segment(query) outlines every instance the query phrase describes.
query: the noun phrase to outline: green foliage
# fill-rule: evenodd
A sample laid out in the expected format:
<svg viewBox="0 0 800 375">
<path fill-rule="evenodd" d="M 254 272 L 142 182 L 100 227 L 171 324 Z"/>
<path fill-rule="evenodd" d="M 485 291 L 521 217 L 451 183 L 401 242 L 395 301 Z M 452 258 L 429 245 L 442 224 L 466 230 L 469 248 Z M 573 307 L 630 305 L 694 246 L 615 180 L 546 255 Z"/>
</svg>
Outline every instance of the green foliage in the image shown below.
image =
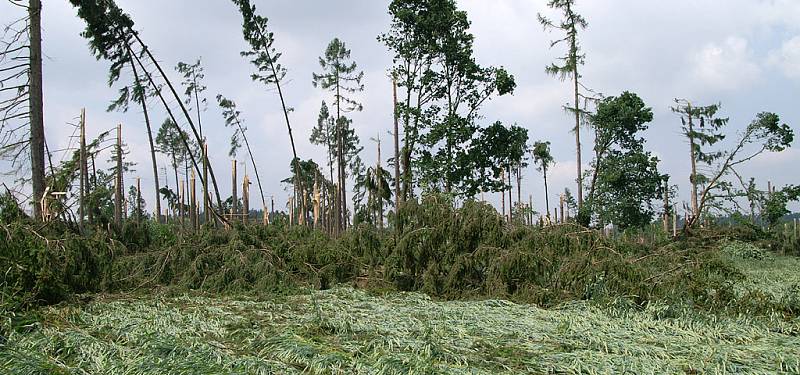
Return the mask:
<svg viewBox="0 0 800 375">
<path fill-rule="evenodd" d="M 592 176 L 588 200 L 590 212 L 579 213 L 579 221 L 588 221 L 588 215 L 593 214 L 600 223 L 612 223 L 623 229 L 631 227 L 642 227 L 650 223 L 655 212 L 653 202 L 663 197 L 663 181 L 667 178 L 658 172 L 658 159 L 644 148 L 645 140 L 640 134 L 648 128 L 648 124 L 653 118 L 652 110 L 634 93 L 625 91 L 619 96 L 605 98 L 599 103 L 595 114 L 591 116 L 591 123 L 596 135 Z"/>
<path fill-rule="evenodd" d="M 95 292 L 103 290 L 108 286 L 110 275 L 108 271 L 114 255 L 123 249 L 120 245 L 101 232 L 88 236 L 71 233 L 63 228 L 51 228 L 49 232 L 40 232 L 39 228 L 27 223 L 17 221 L 1 225 L 4 245 L 0 257 L 0 309 L 11 311 L 44 303 L 49 304 L 59 302 L 68 298 L 75 293 Z"/>
</svg>

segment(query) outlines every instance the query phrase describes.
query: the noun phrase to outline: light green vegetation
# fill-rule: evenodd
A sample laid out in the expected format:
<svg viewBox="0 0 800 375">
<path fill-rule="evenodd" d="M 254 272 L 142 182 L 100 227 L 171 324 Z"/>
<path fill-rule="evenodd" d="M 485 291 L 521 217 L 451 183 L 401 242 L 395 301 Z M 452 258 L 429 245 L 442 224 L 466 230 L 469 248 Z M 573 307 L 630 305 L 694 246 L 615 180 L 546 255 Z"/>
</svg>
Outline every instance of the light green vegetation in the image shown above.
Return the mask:
<svg viewBox="0 0 800 375">
<path fill-rule="evenodd" d="M 591 306 L 584 303 L 572 303 L 550 310 L 498 300 L 438 302 L 418 293 L 394 293 L 379 297 L 346 287 L 330 290 L 275 298 L 139 297 L 112 296 L 99 298 L 83 306 L 60 306 L 40 309 L 41 319 L 27 330 L 12 333 L 0 354 L 1 371 L 11 373 L 168 374 L 225 373 L 531 373 L 694 373 L 800 373 L 800 321 L 725 317 L 673 311 L 668 305 L 651 304 L 643 310 Z"/>
</svg>

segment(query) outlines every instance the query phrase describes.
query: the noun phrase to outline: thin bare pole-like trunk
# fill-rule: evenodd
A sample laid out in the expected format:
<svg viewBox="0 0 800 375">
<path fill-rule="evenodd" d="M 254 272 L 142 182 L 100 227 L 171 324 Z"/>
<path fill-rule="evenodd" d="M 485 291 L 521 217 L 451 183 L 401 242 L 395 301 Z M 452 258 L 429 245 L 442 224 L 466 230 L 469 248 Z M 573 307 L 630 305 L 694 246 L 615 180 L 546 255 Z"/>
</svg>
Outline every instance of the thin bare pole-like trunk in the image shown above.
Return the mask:
<svg viewBox="0 0 800 375">
<path fill-rule="evenodd" d="M 86 211 L 86 194 L 88 182 L 87 179 L 88 175 L 86 165 L 86 154 L 85 131 L 85 108 L 81 110 L 80 123 L 80 135 L 79 164 L 80 182 L 79 205 L 79 219 L 80 229 L 83 230 L 84 226 L 84 218 Z"/>
<path fill-rule="evenodd" d="M 164 71 L 147 46 L 133 29 L 128 29 L 136 39 L 142 49 L 156 68 L 176 100 L 184 115 L 198 143 L 202 144 L 203 140 L 196 129 L 190 116 L 183 102 L 180 98 L 171 82 Z M 222 204 L 213 168 L 209 165 L 209 172 L 216 196 L 218 206 L 221 210 Z M 168 113 L 175 123 L 178 123 L 173 116 L 169 107 L 163 97 L 161 97 L 161 91 L 153 81 L 152 76 L 146 72 L 151 84 L 161 98 L 165 106 Z M 199 171 L 199 167 L 193 156 L 192 161 L 195 168 Z M 223 214 L 214 211 L 216 216 L 224 220 Z M 140 66 L 144 67 L 136 54 L 133 54 Z M 208 181 L 202 179 L 201 183 L 206 186 Z M 184 143 L 188 150 L 188 144 L 184 138 Z"/>
<path fill-rule="evenodd" d="M 690 103 L 687 107 L 688 119 L 688 135 L 690 146 L 691 173 L 690 180 L 692 188 L 691 191 L 691 197 L 692 221 L 694 222 L 699 216 L 698 190 L 696 166 L 696 146 L 693 131 L 693 120 L 691 112 L 691 107 Z"/>
<path fill-rule="evenodd" d="M 160 223 L 161 207 L 160 190 L 157 166 L 156 154 L 148 110 L 146 102 L 146 95 L 143 91 L 139 101 L 142 108 L 144 118 L 148 137 L 154 179 L 155 197 L 155 212 L 156 222 Z M 141 83 L 136 65 L 132 59 L 130 59 L 130 64 L 134 75 L 135 83 L 138 87 L 143 87 Z M 128 53 L 131 54 L 133 53 L 128 45 Z"/>
<path fill-rule="evenodd" d="M 33 209 L 34 217 L 41 220 L 42 214 L 40 205 L 45 189 L 45 141 L 43 111 L 42 53 L 41 20 L 41 13 L 42 7 L 41 0 L 29 0 L 28 10 L 29 14 L 29 35 L 30 41 L 29 52 L 29 101 L 30 135 L 31 175 L 33 199 Z"/>
<path fill-rule="evenodd" d="M 579 87 L 578 79 L 579 75 L 576 60 L 574 67 L 573 77 L 574 89 L 574 101 L 575 105 L 574 109 L 575 123 L 575 129 L 574 127 L 576 146 L 576 158 L 577 180 L 577 198 L 578 210 L 580 211 L 583 205 L 583 187 L 582 164 L 582 153 L 581 149 L 580 126 Z M 573 38 L 572 42 L 574 47 L 575 40 Z"/>
<path fill-rule="evenodd" d="M 394 77 L 392 81 L 393 85 L 393 100 L 394 140 L 394 151 L 395 187 L 395 217 L 399 209 L 400 203 L 400 163 L 399 140 L 398 112 L 397 103 L 397 83 Z"/>
<path fill-rule="evenodd" d="M 118 124 L 117 129 L 117 140 L 115 152 L 116 152 L 116 164 L 115 193 L 114 200 L 115 204 L 114 221 L 117 226 L 121 226 L 122 216 L 122 204 L 124 188 L 123 185 L 123 174 L 122 151 L 122 145 L 121 124 Z"/>
<path fill-rule="evenodd" d="M 550 216 L 549 197 L 547 178 L 547 169 L 545 165 L 542 169 L 543 173 L 544 185 L 545 192 L 546 212 L 546 216 L 548 217 Z"/>
</svg>

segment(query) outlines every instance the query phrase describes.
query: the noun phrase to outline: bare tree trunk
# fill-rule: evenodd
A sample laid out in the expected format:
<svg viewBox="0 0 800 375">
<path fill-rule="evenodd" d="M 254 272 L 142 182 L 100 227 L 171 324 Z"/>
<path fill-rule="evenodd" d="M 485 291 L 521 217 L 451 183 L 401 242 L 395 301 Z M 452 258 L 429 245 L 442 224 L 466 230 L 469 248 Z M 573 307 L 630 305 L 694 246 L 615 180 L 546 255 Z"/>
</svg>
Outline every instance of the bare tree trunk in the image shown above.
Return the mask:
<svg viewBox="0 0 800 375">
<path fill-rule="evenodd" d="M 155 210 L 156 222 L 160 223 L 161 203 L 159 190 L 160 190 L 155 149 L 149 115 L 146 102 L 146 96 L 143 91 L 140 101 L 145 122 L 150 150 L 153 171 L 155 192 Z M 136 65 L 131 58 L 130 63 L 134 77 L 137 86 L 142 86 Z M 128 46 L 128 52 L 132 54 L 132 52 Z"/>
<path fill-rule="evenodd" d="M 576 153 L 577 183 L 578 183 L 577 190 L 577 198 L 578 210 L 580 211 L 583 205 L 583 191 L 582 160 L 581 144 L 580 135 L 580 124 L 579 89 L 577 63 L 575 63 L 573 76 L 574 86 L 574 100 L 575 104 L 574 111 L 576 125 L 575 126 Z M 575 43 L 573 39 L 573 44 Z"/>
<path fill-rule="evenodd" d="M 236 161 L 235 158 L 232 162 L 232 198 L 231 217 L 231 221 L 235 220 L 238 216 L 238 197 L 237 191 L 238 187 L 237 174 L 237 168 Z"/>
<path fill-rule="evenodd" d="M 42 220 L 42 214 L 40 205 L 45 189 L 45 160 L 44 145 L 45 141 L 43 113 L 42 52 L 41 21 L 42 0 L 29 0 L 28 10 L 29 14 L 30 45 L 29 64 L 30 73 L 29 94 L 30 138 L 31 172 L 33 200 L 33 212 L 36 219 Z"/>
<path fill-rule="evenodd" d="M 394 131 L 394 149 L 395 189 L 395 220 L 397 220 L 397 213 L 399 209 L 400 203 L 400 163 L 399 140 L 398 112 L 397 103 L 397 83 L 394 77 L 392 81 L 393 85 L 393 109 Z"/>
<path fill-rule="evenodd" d="M 691 194 L 692 216 L 693 216 L 692 223 L 699 217 L 698 188 L 696 169 L 696 146 L 693 131 L 693 124 L 691 112 L 691 106 L 687 107 L 688 119 L 690 149 L 691 171 L 690 180 L 692 187 Z"/>
<path fill-rule="evenodd" d="M 85 130 L 85 108 L 81 110 L 80 123 L 80 147 L 79 151 L 80 159 L 79 165 L 80 181 L 79 206 L 79 219 L 80 229 L 83 230 L 84 226 L 84 218 L 86 211 L 86 196 L 88 171 L 86 167 L 86 153 Z"/>
<path fill-rule="evenodd" d="M 545 191 L 546 210 L 546 214 L 549 218 L 550 213 L 549 200 L 549 196 L 547 178 L 547 168 L 545 167 L 541 170 L 543 170 L 544 185 Z"/>
<path fill-rule="evenodd" d="M 121 124 L 117 125 L 117 130 L 116 159 L 116 174 L 115 195 L 114 199 L 115 203 L 115 208 L 114 219 L 115 223 L 118 227 L 121 225 L 122 217 L 122 204 L 124 187 L 123 186 L 123 170 L 122 155 Z"/>
</svg>

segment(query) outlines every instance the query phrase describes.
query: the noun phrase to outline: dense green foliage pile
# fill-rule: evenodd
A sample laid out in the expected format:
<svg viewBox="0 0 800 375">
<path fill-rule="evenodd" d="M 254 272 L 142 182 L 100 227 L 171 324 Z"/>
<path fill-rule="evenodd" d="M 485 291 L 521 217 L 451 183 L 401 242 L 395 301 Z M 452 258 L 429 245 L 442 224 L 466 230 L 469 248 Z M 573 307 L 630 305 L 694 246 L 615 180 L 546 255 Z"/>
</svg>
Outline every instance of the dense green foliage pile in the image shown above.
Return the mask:
<svg viewBox="0 0 800 375">
<path fill-rule="evenodd" d="M 542 228 L 506 224 L 490 205 L 469 201 L 456 210 L 449 199 L 431 194 L 420 203 L 409 201 L 400 212 L 397 233 L 362 224 L 335 239 L 306 227 L 268 226 L 238 226 L 228 231 L 207 228 L 196 233 L 182 233 L 167 225 L 131 222 L 113 235 L 99 229 L 83 236 L 73 233 L 69 228 L 50 225 L 40 230 L 23 220 L 2 226 L 8 245 L 0 260 L 2 271 L 2 302 L 5 310 L 58 302 L 73 294 L 99 291 L 120 292 L 165 287 L 178 292 L 197 291 L 216 293 L 268 293 L 304 287 L 326 289 L 342 282 L 377 290 L 422 291 L 434 297 L 447 299 L 500 298 L 549 306 L 575 300 L 625 300 L 627 304 L 644 306 L 649 300 L 709 309 L 767 313 L 775 311 L 794 316 L 798 309 L 782 299 L 759 295 L 755 303 L 738 297 L 731 285 L 743 277 L 730 257 L 763 258 L 763 251 L 741 242 L 728 242 L 723 252 L 717 246 L 725 238 L 738 238 L 751 242 L 765 236 L 744 230 L 704 235 L 678 241 L 644 234 L 606 237 L 599 232 L 568 224 Z"/>
</svg>

